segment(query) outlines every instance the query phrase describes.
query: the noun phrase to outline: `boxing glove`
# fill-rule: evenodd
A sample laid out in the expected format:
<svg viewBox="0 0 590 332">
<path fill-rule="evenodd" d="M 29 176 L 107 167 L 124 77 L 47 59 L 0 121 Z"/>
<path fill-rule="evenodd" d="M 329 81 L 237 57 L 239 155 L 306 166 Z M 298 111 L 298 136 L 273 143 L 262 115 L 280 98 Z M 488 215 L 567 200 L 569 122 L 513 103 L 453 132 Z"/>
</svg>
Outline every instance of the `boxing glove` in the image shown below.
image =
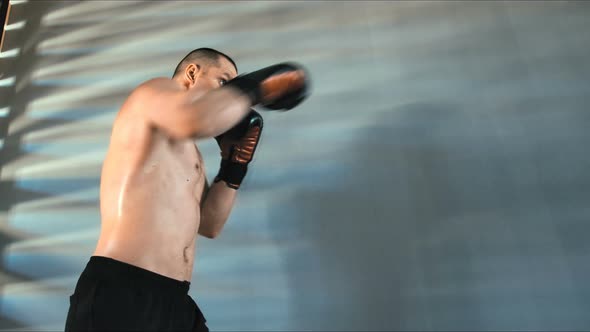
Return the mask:
<svg viewBox="0 0 590 332">
<path fill-rule="evenodd" d="M 259 142 L 263 127 L 263 121 L 262 116 L 257 112 L 252 110 L 244 119 L 231 129 L 215 138 L 220 148 L 222 158 L 219 173 L 215 178 L 214 182 L 224 181 L 228 187 L 235 189 L 239 188 L 247 172 L 249 162 L 251 162 Z"/>
<path fill-rule="evenodd" d="M 267 67 L 251 73 L 239 75 L 224 85 L 238 90 L 249 97 L 252 105 L 260 105 L 269 110 L 289 110 L 298 105 L 307 98 L 310 88 L 310 82 L 308 73 L 303 66 L 292 62 L 286 62 Z"/>
</svg>

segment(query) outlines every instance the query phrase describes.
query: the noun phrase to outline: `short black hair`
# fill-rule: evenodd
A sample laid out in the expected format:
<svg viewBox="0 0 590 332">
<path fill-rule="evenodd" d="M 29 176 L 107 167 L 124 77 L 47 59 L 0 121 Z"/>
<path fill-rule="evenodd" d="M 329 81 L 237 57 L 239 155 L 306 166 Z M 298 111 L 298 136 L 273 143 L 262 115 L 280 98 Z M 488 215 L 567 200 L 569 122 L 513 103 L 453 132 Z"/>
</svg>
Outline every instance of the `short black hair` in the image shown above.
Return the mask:
<svg viewBox="0 0 590 332">
<path fill-rule="evenodd" d="M 183 70 L 186 66 L 198 59 L 202 59 L 210 62 L 213 64 L 218 65 L 219 61 L 219 57 L 223 57 L 232 63 L 237 73 L 238 69 L 237 66 L 232 58 L 225 54 L 217 50 L 210 48 L 199 48 L 190 52 L 180 61 L 175 70 L 173 74 L 173 77 Z"/>
</svg>

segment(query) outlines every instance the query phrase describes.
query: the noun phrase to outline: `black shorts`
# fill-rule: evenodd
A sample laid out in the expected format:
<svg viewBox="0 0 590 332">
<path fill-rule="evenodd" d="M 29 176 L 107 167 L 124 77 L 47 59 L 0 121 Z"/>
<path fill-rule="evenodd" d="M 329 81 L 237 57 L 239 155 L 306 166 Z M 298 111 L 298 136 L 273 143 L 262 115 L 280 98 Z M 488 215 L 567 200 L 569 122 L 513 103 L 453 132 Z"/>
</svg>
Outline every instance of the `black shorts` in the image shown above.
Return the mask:
<svg viewBox="0 0 590 332">
<path fill-rule="evenodd" d="M 111 331 L 115 330 L 136 331 L 208 331 L 206 321 L 197 305 L 188 294 L 190 282 L 177 280 L 125 263 L 106 257 L 92 256 L 78 281 L 74 293 L 70 298 L 70 307 L 67 315 L 65 331 Z"/>
</svg>

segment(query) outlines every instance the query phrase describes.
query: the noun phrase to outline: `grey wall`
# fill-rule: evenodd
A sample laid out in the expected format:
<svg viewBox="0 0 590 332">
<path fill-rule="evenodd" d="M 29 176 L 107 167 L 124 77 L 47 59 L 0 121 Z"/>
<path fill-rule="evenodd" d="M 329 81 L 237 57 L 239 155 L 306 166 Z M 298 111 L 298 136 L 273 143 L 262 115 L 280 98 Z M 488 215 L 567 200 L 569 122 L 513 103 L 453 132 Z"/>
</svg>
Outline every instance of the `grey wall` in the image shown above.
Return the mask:
<svg viewBox="0 0 590 332">
<path fill-rule="evenodd" d="M 307 64 L 313 78 L 313 97 L 290 113 L 265 113 L 264 137 L 226 229 L 218 240 L 200 239 L 191 291 L 214 330 L 590 330 L 589 246 L 587 241 L 590 213 L 589 132 L 590 67 L 589 52 L 590 4 L 582 2 L 284 2 L 57 2 L 31 1 L 19 4 L 17 16 L 27 24 L 10 32 L 0 62 L 2 76 L 0 95 L 2 114 L 1 225 L 0 328 L 62 329 L 69 295 L 99 236 L 98 191 L 100 165 L 106 151 L 112 120 L 128 92 L 143 80 L 156 76 L 169 76 L 179 60 L 194 47 L 214 47 L 233 55 L 242 72 L 289 59 Z M 210 179 L 216 173 L 219 160 L 215 142 L 200 141 Z"/>
</svg>

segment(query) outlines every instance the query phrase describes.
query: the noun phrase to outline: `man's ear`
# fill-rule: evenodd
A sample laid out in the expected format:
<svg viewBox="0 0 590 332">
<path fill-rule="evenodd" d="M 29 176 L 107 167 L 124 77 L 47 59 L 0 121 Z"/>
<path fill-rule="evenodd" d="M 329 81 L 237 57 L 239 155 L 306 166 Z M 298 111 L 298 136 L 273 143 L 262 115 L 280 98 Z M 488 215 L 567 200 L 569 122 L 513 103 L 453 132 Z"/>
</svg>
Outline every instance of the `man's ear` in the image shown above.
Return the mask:
<svg viewBox="0 0 590 332">
<path fill-rule="evenodd" d="M 184 77 L 189 86 L 195 85 L 198 79 L 201 74 L 201 66 L 197 64 L 189 64 L 186 68 L 184 73 L 185 77 Z"/>
</svg>

